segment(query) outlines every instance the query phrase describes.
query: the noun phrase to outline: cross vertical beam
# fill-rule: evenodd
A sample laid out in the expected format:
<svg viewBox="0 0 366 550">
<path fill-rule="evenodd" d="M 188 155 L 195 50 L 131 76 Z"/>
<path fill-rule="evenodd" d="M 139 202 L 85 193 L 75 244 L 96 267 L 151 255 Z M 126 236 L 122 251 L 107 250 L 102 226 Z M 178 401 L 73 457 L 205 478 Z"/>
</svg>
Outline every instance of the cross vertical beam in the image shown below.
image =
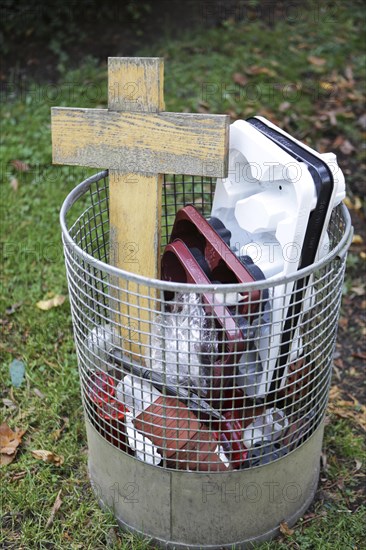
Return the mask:
<svg viewBox="0 0 366 550">
<path fill-rule="evenodd" d="M 132 166 L 126 166 L 123 172 L 117 169 L 109 169 L 110 235 L 111 262 L 119 268 L 152 278 L 159 278 L 159 263 L 161 221 L 162 175 L 139 172 Z M 154 113 L 164 110 L 163 85 L 163 60 L 158 58 L 108 58 L 108 109 L 113 111 Z M 148 334 L 151 330 L 151 306 L 156 307 L 154 301 L 138 296 L 141 291 L 148 294 L 149 288 L 142 288 L 130 282 L 127 289 L 125 281 L 119 280 L 117 284 L 121 290 L 119 294 L 121 298 L 119 322 L 123 327 L 122 336 L 125 348 L 130 348 L 133 355 L 141 356 L 144 352 L 141 346 L 147 343 Z"/>
</svg>

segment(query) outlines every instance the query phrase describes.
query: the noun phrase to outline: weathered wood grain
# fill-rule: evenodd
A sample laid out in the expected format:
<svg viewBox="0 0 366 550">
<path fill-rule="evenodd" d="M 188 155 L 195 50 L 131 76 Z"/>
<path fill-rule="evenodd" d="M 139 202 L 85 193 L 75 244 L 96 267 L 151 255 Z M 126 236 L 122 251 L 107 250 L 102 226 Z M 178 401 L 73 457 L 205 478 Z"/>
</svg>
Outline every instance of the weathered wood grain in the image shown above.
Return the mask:
<svg viewBox="0 0 366 550">
<path fill-rule="evenodd" d="M 202 175 L 208 175 L 214 177 L 225 177 L 227 172 L 227 159 L 229 118 L 225 115 L 212 115 L 184 113 L 133 113 L 117 112 L 100 109 L 57 108 L 52 108 L 52 126 L 53 160 L 55 164 L 71 164 L 102 168 L 111 168 L 124 172 L 133 172 Z"/>
<path fill-rule="evenodd" d="M 113 264 L 122 269 L 152 278 L 159 278 L 160 254 L 162 176 L 157 173 L 149 174 L 138 172 L 133 151 L 128 159 L 123 149 L 117 145 L 117 168 L 110 163 L 108 157 L 110 201 L 110 245 Z M 116 111 L 141 111 L 143 119 L 148 112 L 156 112 L 164 108 L 163 89 L 163 60 L 154 58 L 142 59 L 108 58 L 108 100 L 109 114 L 117 115 Z M 119 278 L 116 285 L 119 289 L 117 295 L 118 301 L 116 320 L 121 327 L 121 334 L 125 352 L 141 362 L 146 350 L 154 318 L 152 311 L 158 309 L 154 290 Z M 137 138 L 131 134 L 128 143 L 133 146 Z M 111 128 L 106 129 L 109 136 Z"/>
<path fill-rule="evenodd" d="M 108 108 L 113 111 L 152 112 L 164 111 L 164 93 L 163 89 L 164 79 L 164 63 L 162 58 L 118 58 L 110 57 L 108 60 Z"/>
</svg>

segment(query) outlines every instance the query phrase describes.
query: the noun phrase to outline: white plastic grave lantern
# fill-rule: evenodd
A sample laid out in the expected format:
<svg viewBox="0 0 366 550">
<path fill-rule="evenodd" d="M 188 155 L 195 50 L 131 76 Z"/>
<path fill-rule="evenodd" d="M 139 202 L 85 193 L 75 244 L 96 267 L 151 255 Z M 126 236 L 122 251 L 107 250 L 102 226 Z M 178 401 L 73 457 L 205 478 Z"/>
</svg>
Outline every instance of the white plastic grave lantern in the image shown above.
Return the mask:
<svg viewBox="0 0 366 550">
<path fill-rule="evenodd" d="M 212 216 L 218 217 L 231 232 L 231 247 L 238 256 L 249 256 L 262 271 L 266 279 L 291 276 L 299 269 L 308 265 L 326 255 L 330 246 L 327 230 L 332 210 L 345 196 L 345 180 L 333 153 L 320 154 L 290 136 L 262 117 L 257 117 L 244 121 L 237 121 L 230 126 L 229 178 L 218 179 L 213 203 Z M 276 286 L 276 290 L 271 299 L 271 316 L 259 326 L 260 336 L 257 342 L 257 352 L 249 352 L 244 355 L 239 369 L 239 382 L 246 386 L 250 395 L 265 396 L 270 389 L 279 354 L 284 355 L 281 340 L 286 329 L 286 320 L 282 313 L 286 311 L 293 316 L 291 297 L 297 295 L 292 283 Z M 301 335 L 299 331 L 300 312 L 296 312 L 299 326 L 288 335 L 289 361 L 293 361 L 301 352 Z M 286 372 L 283 371 L 280 385 L 284 384 Z M 269 350 L 268 341 L 273 344 Z"/>
</svg>

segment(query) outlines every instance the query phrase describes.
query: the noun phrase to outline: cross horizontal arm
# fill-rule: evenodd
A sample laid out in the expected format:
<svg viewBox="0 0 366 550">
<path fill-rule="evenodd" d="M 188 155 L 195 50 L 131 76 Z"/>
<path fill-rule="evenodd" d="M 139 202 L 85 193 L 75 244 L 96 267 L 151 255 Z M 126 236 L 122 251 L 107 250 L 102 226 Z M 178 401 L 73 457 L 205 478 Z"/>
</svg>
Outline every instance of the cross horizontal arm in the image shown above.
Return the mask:
<svg viewBox="0 0 366 550">
<path fill-rule="evenodd" d="M 53 162 L 57 164 L 66 164 L 115 169 L 123 173 L 133 172 L 200 175 L 215 177 L 227 177 L 227 166 L 229 117 L 225 115 L 162 112 L 156 113 L 119 112 L 102 109 L 87 109 L 55 107 L 52 111 L 52 130 Z"/>
</svg>

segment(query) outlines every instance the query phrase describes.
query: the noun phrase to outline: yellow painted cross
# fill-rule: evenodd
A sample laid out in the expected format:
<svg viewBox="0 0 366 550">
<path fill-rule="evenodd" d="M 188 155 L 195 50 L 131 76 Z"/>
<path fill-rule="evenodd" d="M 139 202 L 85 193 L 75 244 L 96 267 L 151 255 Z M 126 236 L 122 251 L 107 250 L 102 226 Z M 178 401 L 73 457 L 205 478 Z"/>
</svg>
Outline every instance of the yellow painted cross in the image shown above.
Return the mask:
<svg viewBox="0 0 366 550">
<path fill-rule="evenodd" d="M 53 160 L 54 164 L 67 164 L 109 169 L 110 236 L 111 262 L 119 268 L 151 278 L 159 278 L 160 235 L 162 184 L 162 174 L 206 175 L 212 177 L 226 177 L 227 171 L 229 116 L 221 115 L 164 112 L 164 98 L 163 89 L 164 69 L 163 60 L 159 58 L 108 58 L 108 109 L 97 109 L 52 107 L 52 140 Z M 126 288 L 123 296 L 119 295 L 120 315 L 118 322 L 127 327 L 123 335 L 128 349 L 136 356 L 142 357 L 144 352 L 142 346 L 147 343 L 152 321 L 149 310 L 154 299 L 148 289 L 142 292 L 141 285 L 124 283 Z M 120 284 L 121 293 L 124 287 Z"/>
</svg>

